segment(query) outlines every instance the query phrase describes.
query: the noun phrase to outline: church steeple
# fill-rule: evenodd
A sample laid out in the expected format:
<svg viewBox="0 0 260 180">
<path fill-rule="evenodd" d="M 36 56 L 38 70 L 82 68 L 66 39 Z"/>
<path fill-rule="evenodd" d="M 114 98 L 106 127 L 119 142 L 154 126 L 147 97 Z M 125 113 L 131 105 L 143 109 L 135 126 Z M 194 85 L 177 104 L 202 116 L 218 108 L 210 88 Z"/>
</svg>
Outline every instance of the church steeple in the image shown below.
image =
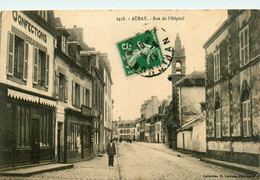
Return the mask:
<svg viewBox="0 0 260 180">
<path fill-rule="evenodd" d="M 175 52 L 175 55 L 173 56 L 178 57 L 185 56 L 185 54 L 184 45 L 182 48 L 182 46 L 179 34 L 177 32 L 175 43 L 175 50 L 174 48 Z"/>
<path fill-rule="evenodd" d="M 182 46 L 180 37 L 178 33 L 177 32 L 175 43 L 174 52 L 174 56 L 172 64 L 172 75 L 185 75 L 186 71 L 184 70 L 186 70 L 185 63 L 186 58 L 185 54 L 185 50 L 184 46 Z"/>
<path fill-rule="evenodd" d="M 173 60 L 172 61 L 172 74 L 168 76 L 168 80 L 171 81 L 172 85 L 172 101 L 171 112 L 173 112 L 172 115 L 172 120 L 169 121 L 178 126 L 172 127 L 169 128 L 172 133 L 171 134 L 172 139 L 171 142 L 172 149 L 177 149 L 177 130 L 180 124 L 179 109 L 178 110 L 179 104 L 178 100 L 179 98 L 178 88 L 179 87 L 175 86 L 176 82 L 177 82 L 184 77 L 185 77 L 185 68 L 186 70 L 185 63 L 185 59 L 186 59 L 185 55 L 185 51 L 184 46 L 182 46 L 180 37 L 178 33 L 177 32 L 175 43 Z"/>
</svg>

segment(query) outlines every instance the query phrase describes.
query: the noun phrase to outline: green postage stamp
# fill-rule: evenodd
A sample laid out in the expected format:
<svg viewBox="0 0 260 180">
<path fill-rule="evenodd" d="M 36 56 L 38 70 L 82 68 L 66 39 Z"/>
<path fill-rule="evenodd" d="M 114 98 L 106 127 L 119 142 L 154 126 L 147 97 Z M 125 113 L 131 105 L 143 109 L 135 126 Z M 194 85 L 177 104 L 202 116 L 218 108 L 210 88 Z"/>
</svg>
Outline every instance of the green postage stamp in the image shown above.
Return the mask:
<svg viewBox="0 0 260 180">
<path fill-rule="evenodd" d="M 153 77 L 159 75 L 165 71 L 169 67 L 172 60 L 174 51 L 169 39 L 166 35 L 166 31 L 163 28 L 159 29 L 153 28 L 152 30 L 148 30 L 143 33 L 136 34 L 136 36 L 126 39 L 117 43 L 117 47 L 119 51 L 125 73 L 127 77 L 137 74 L 146 77 Z M 160 35 L 158 38 L 158 34 Z"/>
</svg>

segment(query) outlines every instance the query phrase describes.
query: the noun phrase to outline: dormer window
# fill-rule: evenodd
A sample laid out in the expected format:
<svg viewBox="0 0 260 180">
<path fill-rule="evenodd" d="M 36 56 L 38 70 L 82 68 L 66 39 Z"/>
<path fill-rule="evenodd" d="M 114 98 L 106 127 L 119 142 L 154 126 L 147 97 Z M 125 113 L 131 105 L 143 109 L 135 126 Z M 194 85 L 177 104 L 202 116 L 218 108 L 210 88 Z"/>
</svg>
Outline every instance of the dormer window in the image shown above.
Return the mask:
<svg viewBox="0 0 260 180">
<path fill-rule="evenodd" d="M 68 42 L 68 48 L 69 46 L 68 51 L 68 55 L 72 58 L 73 58 L 74 61 L 79 65 L 81 65 L 80 60 L 80 52 L 82 49 L 79 43 L 75 41 L 71 42 Z"/>
<path fill-rule="evenodd" d="M 64 53 L 67 54 L 67 38 L 63 36 L 62 35 L 61 42 L 62 40 L 61 44 L 61 48 Z"/>
</svg>

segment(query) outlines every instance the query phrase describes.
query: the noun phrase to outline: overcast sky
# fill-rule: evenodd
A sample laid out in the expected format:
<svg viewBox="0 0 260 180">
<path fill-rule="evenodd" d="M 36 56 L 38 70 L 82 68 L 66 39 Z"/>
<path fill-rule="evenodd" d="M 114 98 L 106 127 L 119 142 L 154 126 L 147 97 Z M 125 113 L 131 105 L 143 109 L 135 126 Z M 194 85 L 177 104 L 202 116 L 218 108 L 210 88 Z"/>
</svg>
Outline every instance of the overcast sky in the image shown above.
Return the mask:
<svg viewBox="0 0 260 180">
<path fill-rule="evenodd" d="M 133 36 L 139 32 L 141 33 L 154 27 L 158 27 L 166 29 L 170 41 L 174 42 L 178 31 L 182 44 L 185 48 L 186 54 L 186 73 L 190 73 L 194 70 L 199 71 L 205 71 L 205 52 L 202 46 L 206 41 L 225 20 L 227 16 L 226 10 L 167 10 L 160 11 L 158 10 L 148 11 L 117 11 L 113 10 L 107 11 L 89 11 L 55 11 L 55 16 L 60 17 L 63 24 L 66 28 L 70 28 L 76 25 L 84 29 L 84 41 L 90 46 L 103 53 L 108 53 L 108 57 L 112 68 L 112 77 L 113 81 L 112 92 L 112 97 L 114 101 L 113 119 L 118 120 L 119 115 L 124 120 L 131 120 L 140 117 L 140 108 L 143 102 L 153 96 L 158 96 L 159 100 L 165 99 L 169 95 L 171 95 L 171 83 L 167 78 L 171 73 L 171 67 L 162 74 L 156 77 L 148 78 L 138 76 L 126 77 L 123 70 L 122 63 L 116 45 L 117 42 Z M 169 16 L 174 17 L 184 17 L 184 20 L 177 21 L 171 20 L 162 21 L 164 20 L 154 21 L 152 17 L 158 17 L 162 18 L 163 16 L 168 18 Z M 147 16 L 149 21 L 133 21 L 127 19 L 136 16 Z M 117 17 L 125 17 L 127 21 L 117 21 Z"/>
</svg>

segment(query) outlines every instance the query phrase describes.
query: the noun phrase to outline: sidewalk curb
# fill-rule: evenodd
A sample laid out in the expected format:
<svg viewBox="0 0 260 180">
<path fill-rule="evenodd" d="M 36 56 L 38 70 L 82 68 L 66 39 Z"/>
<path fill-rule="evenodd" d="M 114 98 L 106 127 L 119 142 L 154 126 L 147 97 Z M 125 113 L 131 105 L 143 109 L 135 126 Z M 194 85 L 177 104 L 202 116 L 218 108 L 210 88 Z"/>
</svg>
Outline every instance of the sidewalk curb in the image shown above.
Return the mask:
<svg viewBox="0 0 260 180">
<path fill-rule="evenodd" d="M 19 169 L 15 170 L 12 170 L 0 172 L 0 175 L 3 176 L 14 176 L 27 177 L 32 175 L 37 174 L 48 172 L 60 170 L 69 169 L 74 167 L 74 165 L 72 164 L 61 164 L 52 167 L 52 165 L 46 165 L 44 168 L 44 165 L 40 167 L 24 168 Z M 29 170 L 30 169 L 32 170 Z"/>
<path fill-rule="evenodd" d="M 260 168 L 255 167 L 251 166 L 243 165 L 235 163 L 234 163 L 223 161 L 207 158 L 200 158 L 200 161 L 207 162 L 205 163 L 210 163 L 216 165 L 221 166 L 223 167 L 232 169 L 244 172 L 248 174 L 250 174 L 254 176 L 255 176 L 259 175 L 260 169 Z"/>
</svg>

